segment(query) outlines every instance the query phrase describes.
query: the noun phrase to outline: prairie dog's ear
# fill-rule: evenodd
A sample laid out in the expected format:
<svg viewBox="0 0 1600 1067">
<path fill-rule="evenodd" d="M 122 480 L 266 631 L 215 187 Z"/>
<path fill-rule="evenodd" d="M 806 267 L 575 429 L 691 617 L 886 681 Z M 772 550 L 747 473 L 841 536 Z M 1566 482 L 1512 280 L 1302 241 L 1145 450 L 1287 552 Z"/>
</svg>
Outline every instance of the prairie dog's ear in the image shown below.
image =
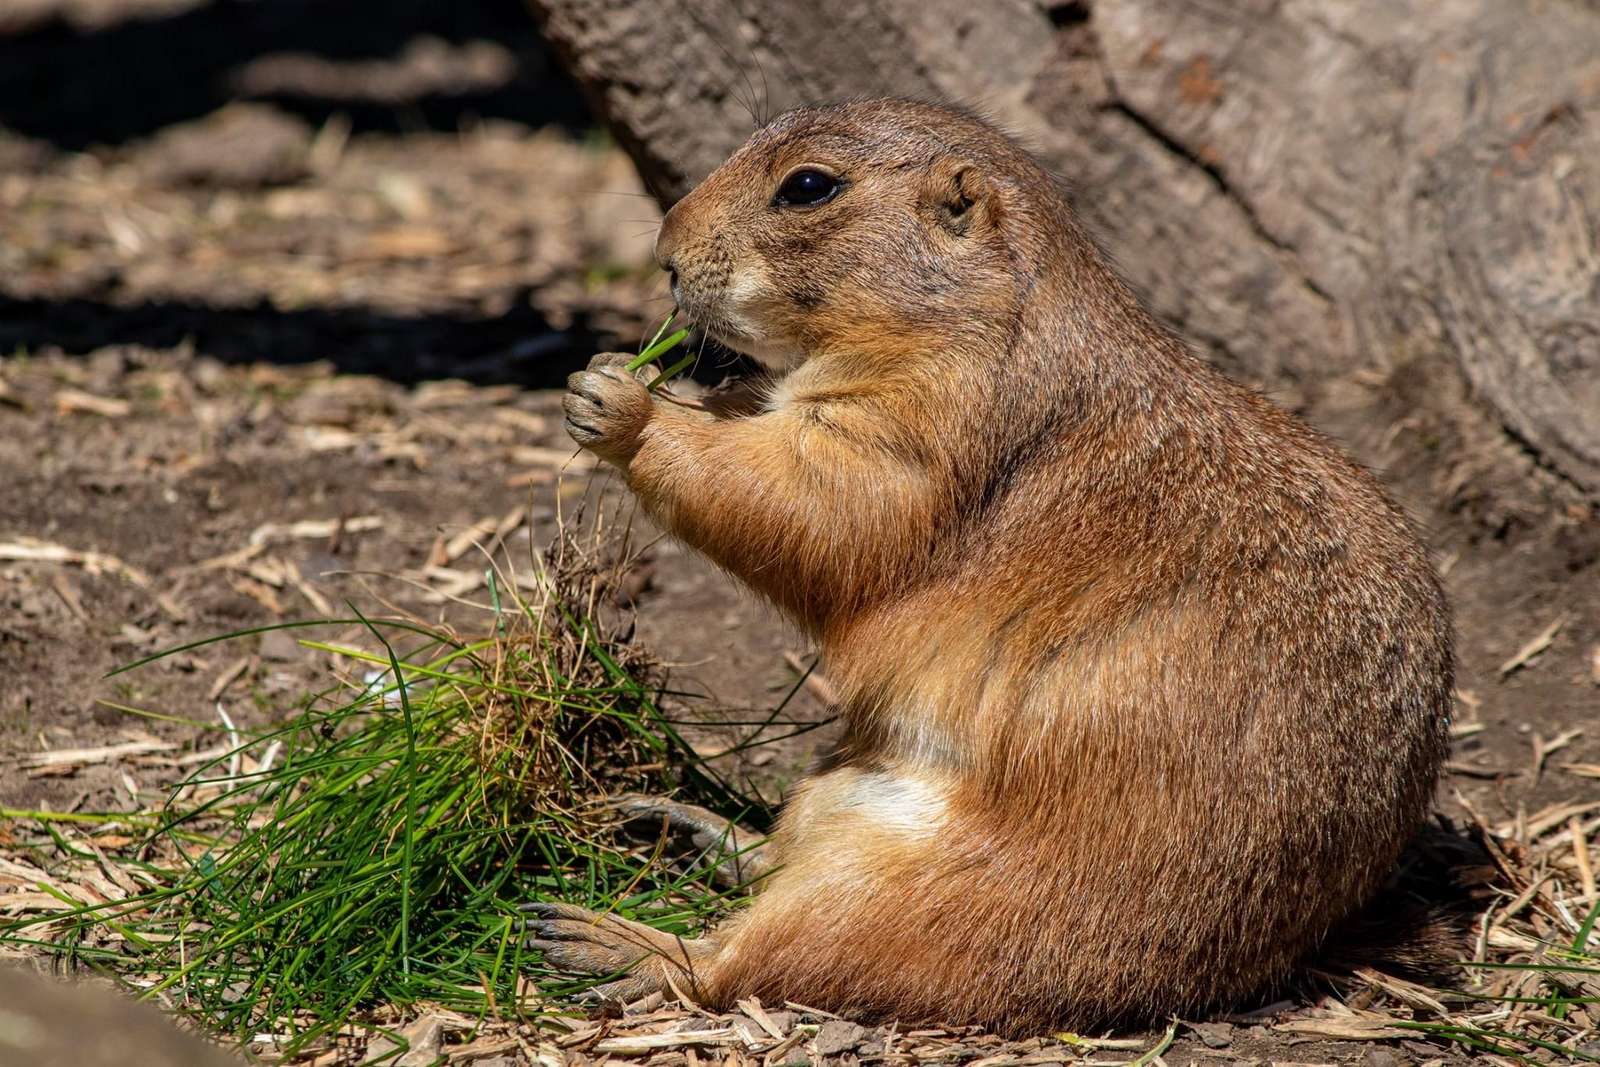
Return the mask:
<svg viewBox="0 0 1600 1067">
<path fill-rule="evenodd" d="M 973 164 L 956 161 L 941 161 L 933 166 L 930 172 L 924 205 L 937 225 L 957 236 L 964 236 L 992 221 L 996 208 L 994 201 L 995 185 Z"/>
</svg>

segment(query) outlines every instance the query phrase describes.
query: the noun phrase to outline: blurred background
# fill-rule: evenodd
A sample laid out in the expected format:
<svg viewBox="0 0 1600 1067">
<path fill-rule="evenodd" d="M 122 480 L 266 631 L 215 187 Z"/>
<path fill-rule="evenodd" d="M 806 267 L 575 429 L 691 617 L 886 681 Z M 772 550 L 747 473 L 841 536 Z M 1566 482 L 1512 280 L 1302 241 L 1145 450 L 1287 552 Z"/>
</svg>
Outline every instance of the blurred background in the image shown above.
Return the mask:
<svg viewBox="0 0 1600 1067">
<path fill-rule="evenodd" d="M 655 211 L 628 164 L 591 119 L 577 87 L 554 65 L 526 7 L 515 0 L 377 3 L 360 0 L 177 1 L 169 0 L 9 0 L 0 14 L 0 208 L 7 224 L 1 259 L 0 351 L 58 346 L 79 353 L 116 341 L 167 348 L 185 339 L 223 360 L 334 361 L 338 368 L 408 381 L 440 376 L 554 382 L 564 365 L 602 336 L 638 333 Z"/>
</svg>

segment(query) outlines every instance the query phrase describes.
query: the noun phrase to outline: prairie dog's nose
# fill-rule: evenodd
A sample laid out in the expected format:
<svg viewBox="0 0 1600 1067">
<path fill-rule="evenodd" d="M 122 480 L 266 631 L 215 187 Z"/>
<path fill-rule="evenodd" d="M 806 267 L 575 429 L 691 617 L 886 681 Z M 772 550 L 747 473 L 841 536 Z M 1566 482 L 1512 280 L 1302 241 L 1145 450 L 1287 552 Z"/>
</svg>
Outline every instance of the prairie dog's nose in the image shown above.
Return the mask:
<svg viewBox="0 0 1600 1067">
<path fill-rule="evenodd" d="M 666 213 L 660 226 L 654 248 L 655 258 L 660 268 L 668 272 L 675 284 L 677 276 L 677 266 L 675 255 L 679 248 L 681 224 L 676 206 Z"/>
</svg>

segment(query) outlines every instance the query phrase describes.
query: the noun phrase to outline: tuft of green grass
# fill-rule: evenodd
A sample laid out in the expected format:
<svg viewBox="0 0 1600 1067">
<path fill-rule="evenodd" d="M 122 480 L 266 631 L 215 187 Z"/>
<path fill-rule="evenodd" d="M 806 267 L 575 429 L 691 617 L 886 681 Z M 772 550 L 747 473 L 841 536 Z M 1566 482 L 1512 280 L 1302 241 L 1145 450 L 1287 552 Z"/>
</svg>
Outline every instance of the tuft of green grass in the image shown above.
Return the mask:
<svg viewBox="0 0 1600 1067">
<path fill-rule="evenodd" d="M 161 811 L 121 821 L 144 835 L 110 860 L 140 891 L 110 903 L 84 903 L 55 883 L 63 909 L 0 924 L 0 944 L 27 945 L 116 975 L 145 995 L 174 1003 L 208 1029 L 244 1041 L 265 1030 L 281 1035 L 275 1054 L 291 1057 L 356 1022 L 394 1018 L 394 1009 L 426 1002 L 487 1019 L 535 1015 L 587 983 L 552 971 L 524 947 L 518 905 L 535 900 L 574 901 L 687 934 L 697 931 L 736 894 L 712 889 L 707 874 L 721 856 L 702 856 L 670 867 L 617 839 L 595 799 L 616 791 L 669 792 L 732 812 L 745 802 L 705 769 L 660 710 L 650 667 L 605 628 L 594 609 L 595 583 L 545 576 L 538 601 L 503 604 L 498 583 L 491 584 L 498 610 L 490 635 L 473 640 L 407 621 L 354 618 L 292 627 L 361 625 L 370 648 L 305 636 L 300 642 L 347 666 L 341 684 L 308 700 L 281 722 L 220 747 L 175 786 Z M 50 813 L 11 812 L 33 818 L 62 844 Z M 246 638 L 268 627 L 213 640 Z"/>
</svg>

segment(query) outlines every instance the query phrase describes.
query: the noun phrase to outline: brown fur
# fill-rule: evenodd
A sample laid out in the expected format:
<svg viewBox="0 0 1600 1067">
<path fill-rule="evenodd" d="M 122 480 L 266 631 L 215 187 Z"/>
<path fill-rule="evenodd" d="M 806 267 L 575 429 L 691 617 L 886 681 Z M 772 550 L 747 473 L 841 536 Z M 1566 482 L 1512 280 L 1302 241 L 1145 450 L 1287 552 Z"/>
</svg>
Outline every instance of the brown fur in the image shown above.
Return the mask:
<svg viewBox="0 0 1600 1067">
<path fill-rule="evenodd" d="M 762 131 L 666 216 L 657 246 L 684 309 L 722 340 L 775 370 L 765 410 L 726 419 L 659 401 L 607 356 L 573 379 L 566 404 L 573 436 L 620 469 L 646 509 L 666 528 L 777 604 L 822 644 L 848 730 L 829 767 L 796 790 L 774 835 L 777 868 L 751 906 L 699 941 L 682 942 L 563 910 L 541 942 L 558 962 L 596 971 L 639 963 L 618 993 L 639 993 L 668 981 L 714 1005 L 752 994 L 870 1017 L 985 1024 L 1014 1033 L 1149 1018 L 1237 1001 L 1279 981 L 1379 884 L 1426 810 L 1445 746 L 1452 671 L 1449 612 L 1421 547 L 1373 478 L 1313 430 L 1212 370 L 1147 313 L 1092 246 L 1047 172 L 995 129 L 964 113 L 914 102 L 872 101 L 788 113 Z M 824 167 L 849 182 L 836 199 L 811 209 L 774 205 L 774 189 L 799 164 Z"/>
</svg>

